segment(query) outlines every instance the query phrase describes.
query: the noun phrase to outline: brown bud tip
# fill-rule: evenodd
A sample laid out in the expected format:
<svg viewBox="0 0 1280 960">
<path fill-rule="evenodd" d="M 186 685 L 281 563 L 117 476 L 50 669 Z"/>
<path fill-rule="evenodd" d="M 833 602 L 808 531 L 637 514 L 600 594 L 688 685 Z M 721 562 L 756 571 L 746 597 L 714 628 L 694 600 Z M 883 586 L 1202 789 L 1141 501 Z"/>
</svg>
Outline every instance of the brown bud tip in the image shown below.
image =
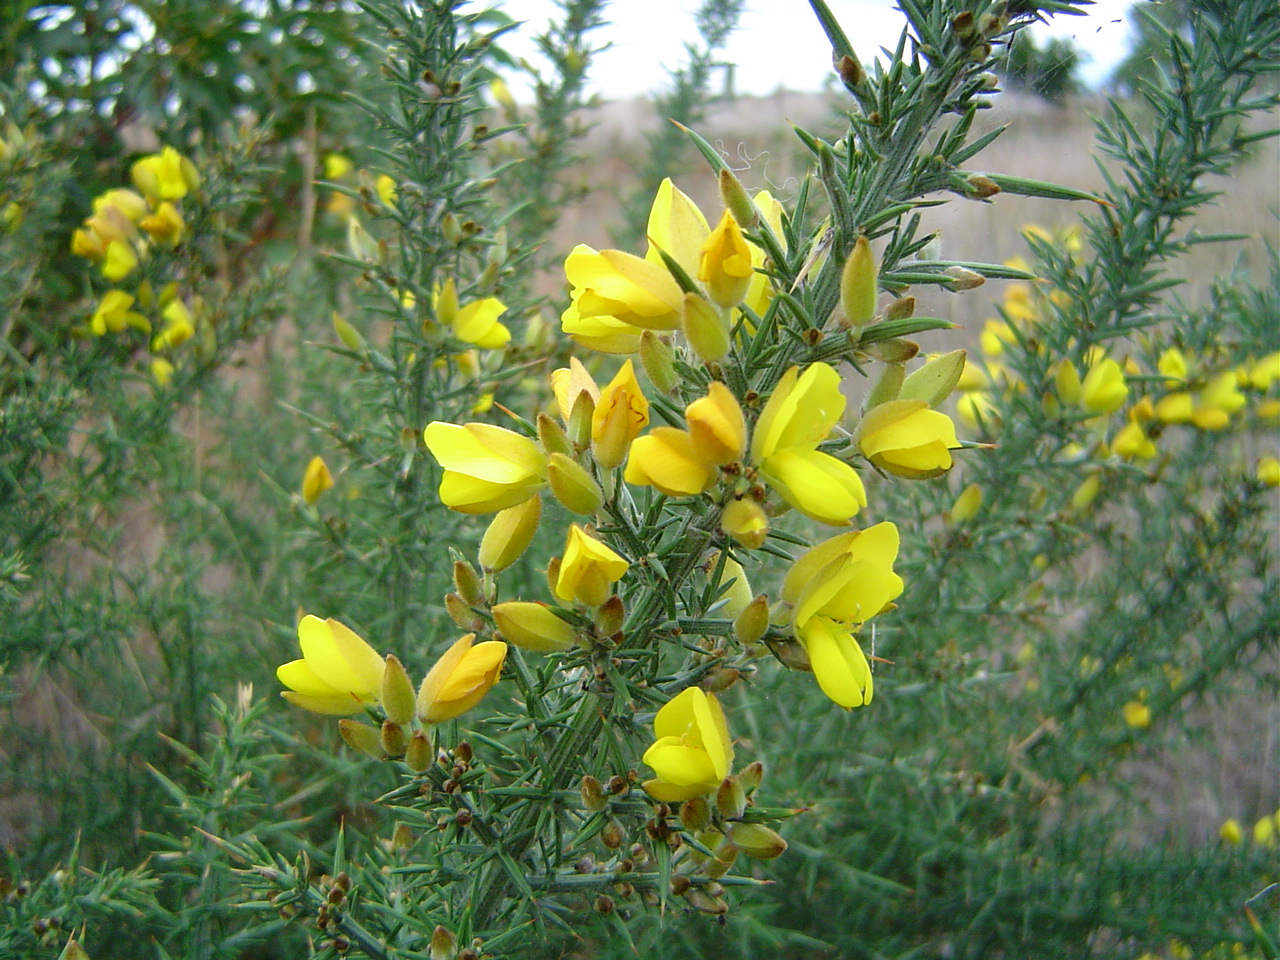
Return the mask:
<svg viewBox="0 0 1280 960">
<path fill-rule="evenodd" d="M 835 69 L 844 84 L 849 87 L 858 87 L 867 81 L 867 75 L 865 69 L 856 59 L 844 54 L 835 61 Z"/>
</svg>

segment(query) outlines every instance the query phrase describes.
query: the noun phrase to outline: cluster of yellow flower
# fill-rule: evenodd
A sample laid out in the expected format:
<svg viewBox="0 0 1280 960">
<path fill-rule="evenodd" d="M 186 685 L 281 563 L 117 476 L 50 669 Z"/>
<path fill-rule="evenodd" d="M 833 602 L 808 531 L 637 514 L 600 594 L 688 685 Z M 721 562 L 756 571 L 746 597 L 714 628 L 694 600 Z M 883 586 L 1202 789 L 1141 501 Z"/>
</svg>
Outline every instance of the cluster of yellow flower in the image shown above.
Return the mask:
<svg viewBox="0 0 1280 960">
<path fill-rule="evenodd" d="M 356 167 L 349 157 L 338 153 L 329 153 L 324 160 L 325 179 L 342 187 L 332 190 L 325 209 L 346 224 L 349 251 L 356 260 L 380 264 L 386 260 L 385 245 L 374 239 L 359 217 L 356 196 L 361 197 L 365 213 L 375 217 L 384 216 L 397 210 L 398 194 L 396 180 L 384 173 L 374 176 Z M 508 309 L 497 297 L 483 297 L 464 304 L 460 302 L 455 279 L 448 277 L 431 290 L 431 313 L 424 320 L 424 334 L 439 330 L 466 344 L 481 350 L 500 350 L 510 342 L 510 330 L 498 320 Z M 499 229 L 480 280 L 481 287 L 492 283 L 506 255 L 504 230 Z M 479 228 L 468 221 L 459 222 L 454 214 L 446 211 L 441 220 L 442 231 L 451 243 L 457 244 Z M 335 315 L 334 324 L 340 338 L 350 350 L 363 349 L 362 338 L 345 319 Z M 410 289 L 399 293 L 401 308 L 413 308 L 417 298 Z M 474 368 L 478 361 L 473 352 L 456 357 L 463 368 Z"/>
<path fill-rule="evenodd" d="M 1264 816 L 1258 819 L 1252 828 L 1252 839 L 1255 844 L 1266 849 L 1275 849 L 1280 843 L 1280 808 L 1273 814 Z M 1245 839 L 1244 832 L 1239 822 L 1233 818 L 1224 821 L 1219 830 L 1219 835 L 1224 842 L 1233 845 L 1240 845 Z"/>
<path fill-rule="evenodd" d="M 405 668 L 393 654 L 383 658 L 367 642 L 339 621 L 306 615 L 299 620 L 298 635 L 303 657 L 278 667 L 277 677 L 288 689 L 282 696 L 299 707 L 323 714 L 347 716 L 380 707 L 382 721 L 379 729 L 347 718 L 339 723 L 347 744 L 375 758 L 400 757 L 415 771 L 423 771 L 436 758 L 423 727 L 455 718 L 475 706 L 499 678 L 508 647 L 502 641 L 475 642 L 473 633 L 460 638 L 438 659 L 415 692 Z"/>
<path fill-rule="evenodd" d="M 845 709 L 863 705 L 873 698 L 872 671 L 856 635 L 864 623 L 892 607 L 904 584 L 893 568 L 899 548 L 898 530 L 890 521 L 839 533 L 795 557 L 776 600 L 753 594 L 740 560 L 763 557 L 772 523 L 789 509 L 829 525 L 847 527 L 869 502 L 855 461 L 909 480 L 936 477 L 950 468 L 958 442 L 951 418 L 937 409 L 959 382 L 966 365 L 963 350 L 934 358 L 908 375 L 913 348 L 903 343 L 905 359 L 889 360 L 856 425 L 843 426 L 847 403 L 838 371 L 824 361 L 775 369 L 743 359 L 777 292 L 766 273 L 766 253 L 743 233 L 755 227 L 781 237 L 781 207 L 765 192 L 749 200 L 735 179 L 721 175 L 725 211 L 715 228 L 670 180 L 663 182 L 649 216 L 647 256 L 578 246 L 565 261 L 573 296 L 561 327 L 580 346 L 611 355 L 638 353 L 651 387 L 648 396 L 629 357 L 602 387 L 578 358 L 550 375 L 553 405 L 525 432 L 488 423 L 429 423 L 423 433 L 426 446 L 444 470 L 438 494 L 447 507 L 466 514 L 495 514 L 479 546 L 479 571 L 459 560 L 446 606 L 460 629 L 537 652 L 609 650 L 620 641 L 627 612 L 619 588 L 633 603 L 642 591 L 624 589 L 635 563 L 653 571 L 655 560 L 636 532 L 644 525 L 630 488 L 650 488 L 696 514 L 719 599 L 711 607 L 748 658 L 770 651 L 786 664 L 812 671 L 829 698 Z M 686 802 L 715 791 L 746 792 L 730 774 L 732 742 L 715 696 L 691 686 L 660 709 L 655 720 L 656 742 L 643 759 L 657 774 L 644 787 L 655 800 Z M 541 521 L 543 491 L 584 521 L 568 525 L 563 553 L 546 564 L 551 603 L 520 599 L 496 602 L 496 576 L 527 550 Z M 835 329 L 846 331 L 851 348 L 877 316 L 878 270 L 866 239 L 860 239 L 843 267 Z M 689 813 L 707 839 L 737 849 L 781 852 L 781 838 L 762 825 L 738 822 L 733 801 L 718 814 Z M 370 654 L 367 682 L 341 684 L 339 662 L 331 679 L 344 710 L 374 705 L 374 660 Z M 310 707 L 311 675 L 291 664 L 280 672 L 297 704 Z M 326 468 L 313 461 L 303 493 L 310 503 L 332 482 Z M 477 669 L 466 674 L 468 690 L 486 690 L 497 674 Z M 457 299 L 447 283 L 435 298 L 437 315 L 451 315 Z M 703 685 L 719 690 L 739 674 L 727 671 Z M 666 423 L 649 429 L 651 409 L 659 410 Z M 392 755 L 391 744 L 381 735 L 378 750 Z M 418 718 L 429 720 L 419 694 Z"/>
<path fill-rule="evenodd" d="M 169 146 L 160 152 L 137 160 L 131 167 L 131 180 L 136 189 L 120 188 L 109 190 L 94 199 L 92 215 L 72 234 L 71 251 L 98 266 L 103 277 L 116 285 L 145 265 L 155 248 L 172 249 L 184 240 L 188 229 L 178 203 L 201 184 L 199 174 L 191 161 Z M 151 372 L 159 384 L 167 384 L 174 371 L 170 353 L 199 332 L 207 339 L 214 335 L 211 327 L 200 319 L 199 298 L 183 299 L 176 282 L 168 282 L 157 292 L 152 281 L 160 278 L 148 276 L 131 293 L 117 287 L 108 290 L 101 298 L 86 327 L 75 330 L 78 335 L 103 336 L 133 328 L 150 337 Z"/>
<path fill-rule="evenodd" d="M 1055 394 L 1042 397 L 1046 411 L 1055 417 L 1082 422 L 1091 440 L 1091 450 L 1100 461 L 1112 457 L 1125 462 L 1154 460 L 1158 454 L 1156 443 L 1168 426 L 1186 424 L 1205 431 L 1217 431 L 1239 422 L 1251 395 L 1255 400 L 1252 416 L 1257 423 L 1280 423 L 1280 397 L 1273 388 L 1280 384 L 1280 351 L 1233 366 L 1215 354 L 1193 358 L 1181 349 L 1154 341 L 1142 344 L 1142 352 L 1157 358 L 1149 371 L 1133 355 L 1117 360 L 1097 346 L 1085 354 L 1083 372 L 1067 357 L 1054 364 Z M 999 431 L 995 394 L 1025 391 L 1026 387 L 1003 360 L 1011 343 L 1038 343 L 1037 326 L 1048 321 L 1055 306 L 1061 304 L 1063 292 L 1022 282 L 1008 285 L 1001 306 L 1001 319 L 987 319 L 980 340 L 983 364 L 968 367 L 958 385 L 957 415 L 970 428 L 994 437 Z M 1280 485 L 1280 461 L 1266 456 L 1257 465 L 1257 478 L 1271 485 Z M 1080 251 L 1079 235 L 1073 230 L 1051 239 L 1074 254 Z M 1045 240 L 1050 236 L 1035 226 L 1026 231 Z M 1010 266 L 1026 267 L 1021 262 L 1011 261 Z"/>
</svg>

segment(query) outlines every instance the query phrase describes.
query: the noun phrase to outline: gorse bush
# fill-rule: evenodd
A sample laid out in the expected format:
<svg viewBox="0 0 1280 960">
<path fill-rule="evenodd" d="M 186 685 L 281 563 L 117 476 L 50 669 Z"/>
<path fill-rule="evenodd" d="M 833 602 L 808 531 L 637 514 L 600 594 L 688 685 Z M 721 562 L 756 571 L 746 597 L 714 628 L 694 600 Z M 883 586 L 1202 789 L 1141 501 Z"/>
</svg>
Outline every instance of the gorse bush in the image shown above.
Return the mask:
<svg viewBox="0 0 1280 960">
<path fill-rule="evenodd" d="M 904 0 L 901 43 L 869 63 L 821 0 L 810 3 L 828 39 L 848 125 L 837 138 L 794 130 L 812 168 L 790 191 L 750 183 L 695 129 L 711 94 L 708 73 L 742 6 L 709 0 L 662 108 L 679 116 L 637 165 L 645 207 L 612 227 L 619 248 L 553 249 L 551 229 L 584 192 L 579 172 L 599 1 L 566 0 L 538 45 L 549 66 L 518 63 L 504 48 L 515 23 L 501 14 L 372 0 L 357 7 L 222 8 L 212 22 L 235 42 L 208 52 L 158 8 L 80 10 L 24 12 L 0 50 L 9 71 L 0 156 L 1 415 L 6 792 L 0 957 L 923 957 L 1275 957 L 1278 943 L 1276 757 L 1253 757 L 1256 790 L 1220 789 L 1212 826 L 1179 820 L 1169 798 L 1143 793 L 1141 770 L 1172 767 L 1232 709 L 1274 724 L 1280 606 L 1274 543 L 1280 409 L 1279 260 L 1264 277 L 1219 277 L 1204 305 L 1178 301 L 1182 258 L 1198 244 L 1236 240 L 1194 230 L 1213 183 L 1272 134 L 1254 122 L 1278 101 L 1260 83 L 1280 55 L 1280 12 L 1262 0 L 1192 13 L 1191 31 L 1166 34 L 1168 75 L 1142 85 L 1140 108 L 1114 102 L 1096 123 L 1106 185 L 1095 194 L 979 165 L 998 132 L 973 132 L 999 86 L 992 69 L 1026 24 L 1079 5 Z M 1058 201 L 1079 223 L 1026 229 L 1026 257 L 998 264 L 966 237 L 942 260 L 929 216 L 941 202 L 1011 203 L 1024 196 Z M 989 279 L 1006 283 L 984 328 L 967 340 L 945 316 L 920 315 L 922 290 L 984 298 Z M 92 40 L 64 72 L 36 53 Z M 528 73 L 535 101 L 519 107 L 506 82 Z M 717 210 L 691 200 L 699 180 L 716 187 Z M 161 67 L 168 98 L 137 76 Z M 93 162 L 71 151 L 92 130 Z"/>
</svg>

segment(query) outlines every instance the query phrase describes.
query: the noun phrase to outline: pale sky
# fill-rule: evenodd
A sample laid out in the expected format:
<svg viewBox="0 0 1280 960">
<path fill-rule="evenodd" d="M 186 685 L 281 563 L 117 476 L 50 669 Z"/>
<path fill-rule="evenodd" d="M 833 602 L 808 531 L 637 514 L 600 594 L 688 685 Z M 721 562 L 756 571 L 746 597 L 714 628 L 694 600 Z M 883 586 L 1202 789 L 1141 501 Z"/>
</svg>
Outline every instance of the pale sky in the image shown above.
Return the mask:
<svg viewBox="0 0 1280 960">
<path fill-rule="evenodd" d="M 806 0 L 748 0 L 740 25 L 728 44 L 723 58 L 737 64 L 736 87 L 738 93 L 764 95 L 782 87 L 796 91 L 820 90 L 831 69 L 828 43 Z M 611 99 L 650 94 L 665 87 L 665 67 L 682 64 L 684 44 L 698 39 L 693 18 L 699 0 L 613 0 L 605 10 L 611 24 L 591 34 L 597 46 L 608 42 L 613 46 L 599 55 L 593 72 L 594 90 Z M 1124 16 L 1133 0 L 1097 0 L 1086 17 L 1058 17 L 1052 25 L 1032 27 L 1038 43 L 1057 35 L 1071 37 L 1087 55 L 1080 76 L 1091 86 L 1103 80 L 1127 51 L 1129 30 Z M 870 61 L 882 47 L 895 47 L 904 19 L 892 0 L 828 0 L 829 6 L 865 63 Z M 499 4 L 510 15 L 528 22 L 503 40 L 510 52 L 536 61 L 538 54 L 530 38 L 540 32 L 556 8 L 552 0 L 508 0 Z"/>
</svg>

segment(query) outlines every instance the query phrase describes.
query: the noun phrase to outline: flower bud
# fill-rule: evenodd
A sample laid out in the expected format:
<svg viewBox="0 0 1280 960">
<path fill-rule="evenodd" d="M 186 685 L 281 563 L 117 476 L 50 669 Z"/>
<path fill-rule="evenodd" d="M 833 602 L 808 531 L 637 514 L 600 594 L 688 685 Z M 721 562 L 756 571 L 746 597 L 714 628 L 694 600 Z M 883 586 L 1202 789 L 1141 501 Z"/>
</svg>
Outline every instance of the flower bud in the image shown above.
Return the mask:
<svg viewBox="0 0 1280 960">
<path fill-rule="evenodd" d="M 456 938 L 453 933 L 449 931 L 441 925 L 437 925 L 432 934 L 430 943 L 429 954 L 430 960 L 454 960 L 457 955 L 457 949 Z"/>
<path fill-rule="evenodd" d="M 747 855 L 757 859 L 773 859 L 785 852 L 788 846 L 786 842 L 778 833 L 762 824 L 752 823 L 736 823 L 731 826 L 729 836 L 735 846 Z"/>
<path fill-rule="evenodd" d="M 366 347 L 365 340 L 359 332 L 344 318 L 335 310 L 332 314 L 332 324 L 340 342 L 349 350 L 355 352 L 362 352 Z"/>
<path fill-rule="evenodd" d="M 765 543 L 768 533 L 768 518 L 760 504 L 751 499 L 737 499 L 725 504 L 721 514 L 720 525 L 722 530 L 742 546 L 751 549 L 758 549 Z"/>
<path fill-rule="evenodd" d="M 596 403 L 595 399 L 588 391 L 584 390 L 573 400 L 567 424 L 567 434 L 576 451 L 586 450 L 591 445 L 592 427 Z"/>
<path fill-rule="evenodd" d="M 703 832 L 711 826 L 712 820 L 712 812 L 709 804 L 705 797 L 699 796 L 685 801 L 680 808 L 679 816 L 682 824 L 688 832 L 695 834 Z"/>
<path fill-rule="evenodd" d="M 409 742 L 409 738 L 405 726 L 389 721 L 384 721 L 379 732 L 380 746 L 387 756 L 398 757 L 404 754 Z"/>
<path fill-rule="evenodd" d="M 749 796 L 755 792 L 762 780 L 764 771 L 763 764 L 759 761 L 753 761 L 741 770 L 737 775 L 744 790 Z"/>
<path fill-rule="evenodd" d="M 674 351 L 669 339 L 646 329 L 641 335 L 639 349 L 642 367 L 652 383 L 661 393 L 672 394 L 680 382 L 674 366 Z"/>
<path fill-rule="evenodd" d="M 1070 508 L 1076 512 L 1084 512 L 1092 503 L 1100 491 L 1101 480 L 1100 475 L 1095 473 L 1082 482 L 1073 494 L 1070 500 Z"/>
<path fill-rule="evenodd" d="M 959 349 L 932 359 L 906 377 L 902 384 L 899 394 L 899 399 L 915 399 L 922 400 L 935 408 L 940 404 L 952 393 L 965 369 L 967 355 L 965 350 Z"/>
<path fill-rule="evenodd" d="M 867 81 L 867 75 L 864 67 L 854 58 L 847 55 L 843 55 L 835 60 L 834 67 L 842 82 L 849 88 L 859 87 Z"/>
<path fill-rule="evenodd" d="M 616 850 L 622 845 L 624 838 L 623 826 L 615 819 L 610 817 L 600 830 L 600 838 L 603 844 L 610 850 Z"/>
<path fill-rule="evenodd" d="M 342 718 L 339 722 L 339 730 L 342 737 L 349 747 L 374 759 L 383 759 L 386 755 L 381 743 L 380 732 L 376 729 L 364 723 L 347 718 Z"/>
<path fill-rule="evenodd" d="M 608 799 L 599 780 L 591 775 L 584 775 L 581 782 L 580 790 L 583 807 L 591 813 L 597 813 L 603 811 L 608 806 Z"/>
<path fill-rule="evenodd" d="M 760 641 L 766 635 L 769 625 L 769 609 L 767 597 L 763 594 L 756 596 L 733 620 L 733 635 L 743 646 L 750 646 Z"/>
<path fill-rule="evenodd" d="M 405 749 L 404 760 L 405 764 L 416 773 L 422 773 L 428 769 L 432 762 L 432 751 L 430 742 L 423 731 L 419 730 L 414 732 Z"/>
<path fill-rule="evenodd" d="M 684 296 L 684 308 L 682 316 L 682 328 L 690 346 L 703 363 L 718 362 L 728 355 L 731 347 L 731 333 L 727 318 L 714 306 L 698 294 L 687 292 Z"/>
<path fill-rule="evenodd" d="M 555 453 L 570 455 L 574 452 L 563 427 L 555 420 L 546 414 L 539 412 L 537 419 L 536 427 L 539 441 L 545 453 L 549 456 Z"/>
<path fill-rule="evenodd" d="M 889 321 L 909 318 L 914 316 L 916 301 L 914 296 L 906 295 L 894 301 L 886 308 L 885 319 Z"/>
<path fill-rule="evenodd" d="M 595 610 L 595 628 L 598 635 L 604 637 L 610 637 L 622 631 L 625 618 L 625 609 L 622 599 L 615 594 L 610 597 Z"/>
<path fill-rule="evenodd" d="M 942 271 L 949 278 L 943 285 L 952 292 L 961 292 L 982 286 L 985 282 L 985 278 L 976 272 L 960 266 L 951 266 Z"/>
<path fill-rule="evenodd" d="M 713 857 L 705 861 L 702 866 L 702 872 L 710 879 L 717 880 L 725 875 L 732 866 L 738 855 L 738 849 L 727 837 L 722 839 L 713 850 Z"/>
<path fill-rule="evenodd" d="M 690 905 L 701 912 L 716 916 L 722 916 L 728 913 L 728 904 L 720 897 L 711 895 L 700 888 L 692 887 L 685 894 L 685 898 Z"/>
<path fill-rule="evenodd" d="M 759 223 L 759 212 L 743 185 L 733 172 L 723 167 L 718 174 L 718 185 L 721 202 L 741 227 L 748 230 L 754 227 Z"/>
<path fill-rule="evenodd" d="M 540 653 L 560 651 L 573 645 L 577 635 L 573 627 L 557 616 L 546 606 L 540 603 L 524 601 L 510 601 L 495 605 L 492 610 L 495 623 L 505 639 L 524 649 Z"/>
<path fill-rule="evenodd" d="M 468 605 L 481 604 L 485 598 L 484 586 L 478 574 L 470 564 L 462 560 L 455 560 L 453 571 L 453 579 L 457 593 Z"/>
<path fill-rule="evenodd" d="M 387 720 L 394 724 L 407 724 L 414 718 L 416 704 L 416 693 L 414 686 L 401 662 L 395 655 L 387 655 L 385 668 L 383 672 L 380 699 Z"/>
<path fill-rule="evenodd" d="M 981 508 L 982 502 L 982 487 L 976 483 L 971 483 L 958 495 L 951 508 L 948 515 L 949 521 L 954 524 L 962 524 L 973 518 Z"/>
<path fill-rule="evenodd" d="M 870 245 L 865 236 L 859 236 L 843 267 L 840 286 L 840 299 L 843 316 L 842 327 L 857 332 L 875 317 L 878 294 L 878 270 Z"/>
<path fill-rule="evenodd" d="M 310 505 L 314 505 L 322 494 L 333 487 L 334 481 L 331 473 L 324 460 L 319 456 L 315 456 L 309 463 L 304 474 L 302 489 L 303 500 Z"/>
<path fill-rule="evenodd" d="M 548 457 L 548 481 L 553 494 L 564 507 L 574 513 L 591 516 L 599 509 L 603 501 L 603 494 L 599 486 L 585 468 L 564 454 L 556 452 Z"/>
<path fill-rule="evenodd" d="M 451 244 L 456 246 L 462 242 L 464 238 L 463 229 L 456 216 L 451 212 L 446 212 L 441 219 L 441 229 L 447 241 Z"/>
<path fill-rule="evenodd" d="M 484 620 L 476 614 L 466 602 L 457 593 L 448 593 L 444 599 L 447 612 L 459 628 L 471 632 L 483 629 L 484 625 Z"/>
<path fill-rule="evenodd" d="M 905 363 L 892 362 L 884 365 L 880 376 L 868 394 L 864 404 L 864 410 L 869 410 L 883 403 L 897 399 L 904 380 L 905 372 Z"/>
<path fill-rule="evenodd" d="M 521 503 L 498 512 L 488 527 L 479 547 L 479 561 L 484 570 L 494 572 L 503 570 L 516 561 L 528 547 L 538 527 L 541 513 L 541 498 L 534 496 Z"/>
<path fill-rule="evenodd" d="M 717 789 L 716 796 L 717 810 L 724 819 L 735 820 L 741 817 L 746 807 L 746 794 L 738 777 L 731 775 L 723 779 Z"/>
</svg>

